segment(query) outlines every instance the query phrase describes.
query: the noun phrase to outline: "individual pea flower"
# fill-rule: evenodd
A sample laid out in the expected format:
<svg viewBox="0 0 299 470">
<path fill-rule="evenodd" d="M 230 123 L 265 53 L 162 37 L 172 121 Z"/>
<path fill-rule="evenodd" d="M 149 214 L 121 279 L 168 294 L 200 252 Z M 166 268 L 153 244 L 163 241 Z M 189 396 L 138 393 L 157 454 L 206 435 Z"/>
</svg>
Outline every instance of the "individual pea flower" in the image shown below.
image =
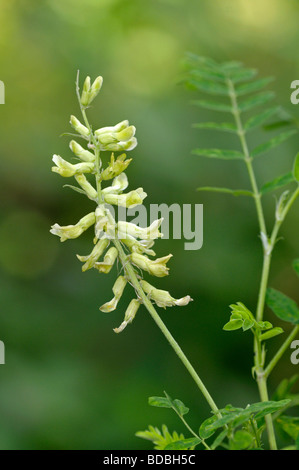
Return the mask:
<svg viewBox="0 0 299 470">
<path fill-rule="evenodd" d="M 84 82 L 84 83 L 80 100 L 81 104 L 85 107 L 89 106 L 94 99 L 97 95 L 102 87 L 103 79 L 100 75 L 95 80 L 91 86 L 91 81 L 89 76 L 87 76 Z"/>
<path fill-rule="evenodd" d="M 128 237 L 128 235 L 126 239 L 121 239 L 121 242 L 125 244 L 130 250 L 132 252 L 141 253 L 139 254 L 144 254 L 144 253 L 151 256 L 155 256 L 155 252 L 150 248 L 154 245 L 154 240 L 137 240 L 133 237 Z"/>
<path fill-rule="evenodd" d="M 114 126 L 112 126 L 101 128 L 95 131 L 95 135 L 100 145 L 100 150 L 115 151 L 120 151 L 125 150 L 129 151 L 134 149 L 137 145 L 137 140 L 134 136 L 137 129 L 133 126 L 129 126 L 129 122 L 127 120 L 121 122 Z"/>
<path fill-rule="evenodd" d="M 143 190 L 143 188 L 139 188 L 137 189 L 132 191 L 126 194 L 121 194 L 121 195 L 109 193 L 104 195 L 105 202 L 108 204 L 116 205 L 121 207 L 132 208 L 143 203 L 143 201 L 147 196 L 147 195 Z"/>
<path fill-rule="evenodd" d="M 102 194 L 106 195 L 107 193 L 111 193 L 118 194 L 125 190 L 128 186 L 129 185 L 128 180 L 128 179 L 125 173 L 121 173 L 121 174 L 114 178 L 111 186 L 107 187 L 102 190 Z"/>
<path fill-rule="evenodd" d="M 88 173 L 90 173 L 94 171 L 94 165 L 93 163 L 83 162 L 85 163 L 72 164 L 68 162 L 58 155 L 54 154 L 52 160 L 52 161 L 57 165 L 52 167 L 52 171 L 57 173 L 64 177 L 69 177 L 73 176 L 77 174 Z"/>
<path fill-rule="evenodd" d="M 168 275 L 169 268 L 166 265 L 167 263 L 173 255 L 172 254 L 153 260 L 149 259 L 148 257 L 135 252 L 128 256 L 129 260 L 135 265 L 144 270 L 148 272 L 148 273 L 157 277 L 163 277 Z"/>
<path fill-rule="evenodd" d="M 74 140 L 72 140 L 69 145 L 72 152 L 78 157 L 82 160 L 86 162 L 94 162 L 95 160 L 95 154 L 85 149 L 79 144 Z"/>
<path fill-rule="evenodd" d="M 90 199 L 96 201 L 98 196 L 98 194 L 95 188 L 91 185 L 83 174 L 78 174 L 80 175 L 75 175 L 75 178 L 76 180 L 83 190 L 83 191 L 87 196 Z"/>
<path fill-rule="evenodd" d="M 193 299 L 188 295 L 182 298 L 178 299 L 173 298 L 168 291 L 157 289 L 153 286 L 147 282 L 143 280 L 140 281 L 141 286 L 150 299 L 154 301 L 158 306 L 163 308 L 170 307 L 175 305 L 180 306 L 184 306 L 188 304 Z"/>
<path fill-rule="evenodd" d="M 96 218 L 95 229 L 95 235 L 97 239 L 100 239 L 105 233 L 106 238 L 113 239 L 115 238 L 115 222 L 113 217 L 111 213 L 106 210 L 105 205 L 106 204 L 99 204 L 96 209 L 95 214 Z"/>
<path fill-rule="evenodd" d="M 105 238 L 103 238 L 97 242 L 91 253 L 89 255 L 85 256 L 76 255 L 77 257 L 80 261 L 85 263 L 82 267 L 82 271 L 84 272 L 94 267 L 96 262 L 97 262 L 100 257 L 108 246 L 109 244 L 109 240 Z"/>
<path fill-rule="evenodd" d="M 61 226 L 57 223 L 52 226 L 50 231 L 51 233 L 60 237 L 60 241 L 63 242 L 69 239 L 73 239 L 77 238 L 85 231 L 96 222 L 95 212 L 91 212 L 79 220 L 79 221 L 76 225 Z"/>
<path fill-rule="evenodd" d="M 114 295 L 113 299 L 100 307 L 100 310 L 105 313 L 108 313 L 115 310 L 119 301 L 122 296 L 124 290 L 127 283 L 127 279 L 123 276 L 119 276 L 113 286 L 112 291 Z"/>
<path fill-rule="evenodd" d="M 118 256 L 118 251 L 115 247 L 111 247 L 107 252 L 104 257 L 104 258 L 103 262 L 96 262 L 94 265 L 94 269 L 95 267 L 98 271 L 106 274 L 110 272 Z"/>
<path fill-rule="evenodd" d="M 72 126 L 78 133 L 84 137 L 88 137 L 90 134 L 90 133 L 89 129 L 80 122 L 76 117 L 72 115 L 70 119 L 70 123 Z"/>
<path fill-rule="evenodd" d="M 129 304 L 127 309 L 125 313 L 125 317 L 123 322 L 122 323 L 119 328 L 114 328 L 114 332 L 116 333 L 120 333 L 125 329 L 127 325 L 133 321 L 135 317 L 140 306 L 140 301 L 137 299 L 133 299 Z"/>
<path fill-rule="evenodd" d="M 109 180 L 119 175 L 124 171 L 125 171 L 132 160 L 133 159 L 126 159 L 126 154 L 122 154 L 118 156 L 116 160 L 115 161 L 114 155 L 112 152 L 110 162 L 107 168 L 102 171 L 101 175 L 101 179 L 104 180 Z"/>
<path fill-rule="evenodd" d="M 127 236 L 141 239 L 145 240 L 152 239 L 156 239 L 164 236 L 159 232 L 159 228 L 163 221 L 163 217 L 154 221 L 150 226 L 145 228 L 139 227 L 135 224 L 127 222 L 121 221 L 117 222 L 117 229 L 119 238 L 123 239 L 127 238 Z"/>
</svg>

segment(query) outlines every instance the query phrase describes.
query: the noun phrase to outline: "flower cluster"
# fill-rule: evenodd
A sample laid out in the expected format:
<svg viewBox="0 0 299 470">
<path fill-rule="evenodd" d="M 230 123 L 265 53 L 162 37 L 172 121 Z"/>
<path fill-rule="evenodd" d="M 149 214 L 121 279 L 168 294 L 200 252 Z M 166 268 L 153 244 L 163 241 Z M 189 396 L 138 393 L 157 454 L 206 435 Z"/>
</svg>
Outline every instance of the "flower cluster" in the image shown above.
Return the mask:
<svg viewBox="0 0 299 470">
<path fill-rule="evenodd" d="M 143 280 L 139 273 L 145 271 L 154 276 L 161 277 L 168 275 L 169 269 L 167 265 L 172 255 L 154 259 L 155 253 L 152 248 L 156 239 L 162 237 L 160 230 L 162 219 L 155 220 L 149 227 L 142 228 L 132 223 L 115 220 L 107 205 L 131 208 L 143 203 L 146 195 L 142 187 L 126 192 L 129 184 L 125 171 L 131 161 L 124 152 L 115 157 L 114 152 L 130 151 L 136 147 L 137 141 L 135 135 L 136 129 L 125 120 L 115 125 L 98 129 L 93 132 L 86 116 L 86 110 L 101 89 L 103 78 L 98 76 L 91 85 L 90 77 L 86 77 L 81 95 L 77 84 L 77 93 L 84 123 L 80 122 L 75 116 L 71 116 L 70 123 L 79 138 L 83 138 L 86 142 L 86 147 L 81 146 L 76 140 L 71 140 L 70 148 L 78 163 L 70 163 L 58 155 L 54 155 L 52 171 L 57 173 L 64 177 L 74 177 L 78 185 L 69 187 L 83 194 L 96 203 L 96 209 L 82 218 L 74 225 L 61 226 L 55 223 L 51 229 L 51 233 L 60 237 L 60 241 L 77 238 L 90 227 L 94 226 L 94 246 L 90 254 L 85 256 L 77 255 L 78 260 L 83 263 L 82 272 L 93 268 L 102 273 L 109 273 L 118 259 L 123 269 L 123 274 L 118 276 L 112 290 L 114 298 L 100 307 L 101 312 L 110 312 L 115 310 L 128 282 L 135 288 L 137 295 L 128 305 L 123 322 L 119 328 L 113 330 L 119 334 L 128 324 L 132 322 L 143 300 L 137 290 L 142 291 L 145 296 L 160 307 L 166 308 L 175 305 L 181 306 L 186 305 L 192 300 L 189 296 L 176 300 L 166 291 L 160 290 Z M 103 164 L 100 152 L 112 152 L 108 163 Z M 138 283 L 138 290 L 132 281 L 128 264 L 133 270 L 134 276 Z M 103 187 L 103 183 L 112 180 L 109 186 Z M 95 184 L 88 180 L 93 176 Z"/>
</svg>

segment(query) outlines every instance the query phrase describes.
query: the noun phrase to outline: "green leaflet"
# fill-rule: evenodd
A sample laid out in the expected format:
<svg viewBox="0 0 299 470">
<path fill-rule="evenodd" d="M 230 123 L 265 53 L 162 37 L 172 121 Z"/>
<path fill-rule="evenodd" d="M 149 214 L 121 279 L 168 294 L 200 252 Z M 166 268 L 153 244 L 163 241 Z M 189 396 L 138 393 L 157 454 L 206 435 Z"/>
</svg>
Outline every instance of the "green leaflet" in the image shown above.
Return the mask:
<svg viewBox="0 0 299 470">
<path fill-rule="evenodd" d="M 166 397 L 149 397 L 148 401 L 149 405 L 156 407 L 168 408 L 172 408 L 179 416 L 183 416 L 189 412 L 189 408 L 186 407 L 183 402 L 177 399 L 174 400 L 165 392 Z"/>
<path fill-rule="evenodd" d="M 231 81 L 235 84 L 249 80 L 253 79 L 257 74 L 257 70 L 255 69 L 235 68 L 237 69 L 226 70 L 227 74 Z"/>
<path fill-rule="evenodd" d="M 245 100 L 240 102 L 238 105 L 240 111 L 243 112 L 248 111 L 254 108 L 262 105 L 274 98 L 275 94 L 272 92 L 264 92 L 259 94 L 258 94 Z"/>
<path fill-rule="evenodd" d="M 284 331 L 283 329 L 279 327 L 276 327 L 259 336 L 261 341 L 267 340 L 271 338 L 275 337 L 283 333 Z"/>
<path fill-rule="evenodd" d="M 291 299 L 284 294 L 274 289 L 270 288 L 267 291 L 266 303 L 270 307 L 277 317 L 284 321 L 289 322 L 293 324 L 299 324 L 299 310 L 298 306 L 295 301 Z"/>
<path fill-rule="evenodd" d="M 298 438 L 299 434 L 299 418 L 297 417 L 281 416 L 277 419 L 277 423 L 282 430 L 295 440 Z"/>
<path fill-rule="evenodd" d="M 292 172 L 290 172 L 281 176 L 280 176 L 269 182 L 264 184 L 261 188 L 260 193 L 263 195 L 267 193 L 275 190 L 287 185 L 292 182 L 294 182 L 294 177 Z"/>
<path fill-rule="evenodd" d="M 251 191 L 245 190 L 233 190 L 228 188 L 210 187 L 201 187 L 197 188 L 197 191 L 206 191 L 213 192 L 230 194 L 237 197 L 240 196 L 247 196 L 254 197 L 253 193 Z"/>
<path fill-rule="evenodd" d="M 162 425 L 162 433 L 157 427 L 149 426 L 147 431 L 140 431 L 135 434 L 136 436 L 144 439 L 152 441 L 155 445 L 154 449 L 159 450 L 165 450 L 166 446 L 174 442 L 184 440 L 185 438 L 183 434 L 178 434 L 175 430 L 172 435 L 168 430 L 167 425 Z"/>
<path fill-rule="evenodd" d="M 237 133 L 237 128 L 235 124 L 229 123 L 223 122 L 225 123 L 205 122 L 201 123 L 192 124 L 194 125 L 191 127 L 202 129 L 209 129 L 223 131 L 228 132 Z"/>
<path fill-rule="evenodd" d="M 195 100 L 191 102 L 191 103 L 202 108 L 215 111 L 226 112 L 232 113 L 232 108 L 230 105 L 222 103 L 217 103 L 216 101 L 202 100 Z"/>
<path fill-rule="evenodd" d="M 264 78 L 247 83 L 240 85 L 236 87 L 236 92 L 237 96 L 241 96 L 249 93 L 259 91 L 271 82 L 273 81 L 273 77 L 267 77 L 269 78 Z"/>
<path fill-rule="evenodd" d="M 245 130 L 249 131 L 250 130 L 261 125 L 279 110 L 279 106 L 277 106 L 268 109 L 252 117 L 247 120 L 244 126 Z"/>
<path fill-rule="evenodd" d="M 247 449 L 253 445 L 254 441 L 254 437 L 247 431 L 243 430 L 239 430 L 234 434 L 233 438 L 230 442 L 230 450 L 243 450 Z"/>
<path fill-rule="evenodd" d="M 266 142 L 258 146 L 250 153 L 253 158 L 264 153 L 273 148 L 274 148 L 282 143 L 291 137 L 296 133 L 297 133 L 297 130 L 291 130 L 286 132 L 285 132 L 278 135 Z M 299 175 L 298 173 L 298 177 L 299 179 Z"/>
<path fill-rule="evenodd" d="M 299 152 L 296 156 L 293 169 L 293 174 L 296 181 L 299 182 Z"/>
<path fill-rule="evenodd" d="M 254 417 L 254 419 L 260 419 L 269 414 L 271 414 L 283 408 L 289 404 L 291 400 L 285 399 L 287 400 L 261 402 L 250 405 L 244 409 L 231 407 L 229 404 L 226 408 L 219 410 L 222 416 L 220 419 L 215 415 L 203 422 L 199 430 L 199 434 L 202 439 L 206 439 L 215 433 L 220 428 L 227 426 L 231 427 L 232 429 L 243 424 L 250 419 Z"/>
<path fill-rule="evenodd" d="M 193 149 L 192 154 L 203 156 L 209 158 L 216 158 L 226 160 L 244 159 L 244 155 L 241 152 L 232 150 L 214 149 Z"/>
<path fill-rule="evenodd" d="M 213 81 L 201 79 L 198 77 L 197 79 L 195 78 L 190 79 L 187 83 L 188 83 L 196 89 L 213 95 L 224 96 L 228 96 L 229 94 L 228 88 L 219 83 Z"/>
<path fill-rule="evenodd" d="M 198 438 L 189 438 L 187 439 L 186 439 L 175 441 L 167 445 L 164 449 L 165 450 L 187 450 L 193 448 L 202 442 L 202 440 Z"/>
</svg>

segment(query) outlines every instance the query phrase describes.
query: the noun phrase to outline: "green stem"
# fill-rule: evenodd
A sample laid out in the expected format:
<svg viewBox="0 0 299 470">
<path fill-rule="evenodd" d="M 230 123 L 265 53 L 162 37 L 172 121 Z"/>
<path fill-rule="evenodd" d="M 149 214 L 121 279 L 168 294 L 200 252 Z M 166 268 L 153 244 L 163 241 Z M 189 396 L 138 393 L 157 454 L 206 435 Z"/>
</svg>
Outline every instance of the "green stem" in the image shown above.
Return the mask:
<svg viewBox="0 0 299 470">
<path fill-rule="evenodd" d="M 227 83 L 232 104 L 233 113 L 237 127 L 239 137 L 253 192 L 259 224 L 260 232 L 267 236 L 267 231 L 263 209 L 261 201 L 261 195 L 259 191 L 255 175 L 249 150 L 245 136 L 245 130 L 243 127 L 233 82 L 228 78 Z M 264 250 L 264 256 L 262 274 L 259 292 L 256 319 L 258 321 L 262 320 L 269 276 L 271 260 L 271 252 L 269 253 Z M 254 349 L 255 365 L 257 376 L 257 380 L 260 397 L 262 402 L 268 401 L 267 383 L 263 371 L 263 355 L 261 352 L 261 346 L 258 339 L 255 336 L 254 343 Z M 277 448 L 273 422 L 271 415 L 267 415 L 265 418 L 269 443 L 271 449 L 276 450 Z"/>
<path fill-rule="evenodd" d="M 212 411 L 217 414 L 220 415 L 218 408 L 204 384 L 189 361 L 179 345 L 173 337 L 161 319 L 150 300 L 144 292 L 137 278 L 134 268 L 128 260 L 126 255 L 119 240 L 116 237 L 113 242 L 119 253 L 120 259 L 125 269 L 129 279 L 137 294 L 155 322 L 173 349 L 188 371 L 208 403 Z"/>
<path fill-rule="evenodd" d="M 299 332 L 299 325 L 298 325 L 293 328 L 293 329 L 285 341 L 277 352 L 273 358 L 269 363 L 264 372 L 266 378 L 269 378 L 268 377 L 283 355 L 289 347 L 293 340 L 297 335 Z"/>
</svg>

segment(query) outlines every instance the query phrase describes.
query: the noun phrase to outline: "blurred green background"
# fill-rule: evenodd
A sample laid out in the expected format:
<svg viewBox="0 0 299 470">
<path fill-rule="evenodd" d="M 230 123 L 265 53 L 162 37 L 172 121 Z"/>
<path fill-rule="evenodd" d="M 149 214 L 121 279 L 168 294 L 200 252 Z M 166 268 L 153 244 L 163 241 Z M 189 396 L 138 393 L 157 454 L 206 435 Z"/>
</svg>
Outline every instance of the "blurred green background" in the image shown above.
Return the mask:
<svg viewBox="0 0 299 470">
<path fill-rule="evenodd" d="M 161 316 L 199 372 L 220 407 L 230 403 L 241 406 L 258 400 L 255 382 L 251 379 L 252 347 L 250 334 L 224 333 L 221 326 L 228 320 L 230 303 L 241 300 L 251 308 L 255 307 L 262 257 L 253 203 L 245 199 L 195 192 L 198 185 L 248 187 L 248 179 L 243 164 L 201 159 L 190 154 L 192 148 L 235 145 L 233 138 L 191 128 L 193 122 L 213 119 L 213 114 L 191 106 L 190 101 L 197 95 L 180 85 L 183 55 L 188 51 L 222 60 L 242 60 L 247 66 L 259 68 L 261 76 L 273 75 L 277 101 L 297 117 L 299 112 L 290 102 L 290 82 L 299 78 L 298 45 L 298 0 L 149 0 L 1 0 L 0 75 L 6 86 L 6 104 L 1 106 L 0 263 L 1 291 L 0 338 L 6 345 L 6 365 L 0 366 L 0 449 L 149 449 L 151 445 L 134 436 L 135 431 L 164 423 L 172 430 L 186 432 L 171 411 L 152 408 L 147 405 L 147 396 L 167 393 L 184 401 L 191 409 L 190 424 L 196 428 L 209 414 L 209 409 L 181 364 L 143 308 L 133 323 L 122 335 L 114 335 L 112 328 L 119 325 L 130 296 L 128 288 L 118 310 L 109 316 L 97 309 L 110 298 L 115 271 L 106 276 L 89 271 L 83 275 L 75 253 L 85 254 L 90 251 L 90 231 L 79 239 L 62 244 L 49 233 L 50 225 L 74 223 L 91 208 L 91 202 L 61 186 L 66 182 L 50 171 L 53 152 L 69 158 L 68 138 L 58 136 L 69 129 L 69 114 L 78 114 L 74 85 L 77 68 L 82 75 L 104 75 L 104 86 L 90 114 L 96 127 L 114 124 L 126 118 L 136 126 L 139 145 L 132 153 L 134 160 L 129 169 L 130 187 L 143 186 L 148 194 L 147 203 L 204 203 L 204 245 L 200 251 L 184 251 L 184 240 L 160 241 L 156 244 L 158 255 L 173 253 L 170 276 L 157 282 L 178 298 L 189 293 L 195 301 L 187 307 L 163 310 Z M 298 205 L 292 210 L 274 259 L 271 284 L 298 299 L 298 281 L 292 271 L 291 260 L 298 255 Z M 299 135 L 271 153 L 261 157 L 257 165 L 260 184 L 289 169 L 299 145 Z M 272 391 L 281 379 L 299 371 L 287 353 L 271 378 L 270 387 Z M 266 199 L 267 219 L 271 223 L 275 200 L 272 194 Z M 252 134 L 251 145 L 255 146 L 269 137 L 258 131 Z M 281 337 L 268 342 L 270 355 L 281 343 Z"/>
</svg>

